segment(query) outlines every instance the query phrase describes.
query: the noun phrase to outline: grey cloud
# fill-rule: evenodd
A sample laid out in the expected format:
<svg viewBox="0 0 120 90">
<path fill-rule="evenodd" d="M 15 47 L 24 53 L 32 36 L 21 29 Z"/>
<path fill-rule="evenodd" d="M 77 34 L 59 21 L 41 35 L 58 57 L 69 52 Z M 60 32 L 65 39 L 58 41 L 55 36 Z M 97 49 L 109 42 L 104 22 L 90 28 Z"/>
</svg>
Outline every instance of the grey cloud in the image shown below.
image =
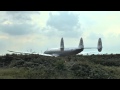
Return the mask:
<svg viewBox="0 0 120 90">
<path fill-rule="evenodd" d="M 9 18 L 13 19 L 11 20 L 16 20 L 20 22 L 23 21 L 27 20 L 30 21 L 31 20 L 30 15 L 35 14 L 41 14 L 39 12 L 35 11 L 6 11 L 7 16 L 9 16 Z M 7 19 L 8 19 L 8 18 L 7 17 Z"/>
<path fill-rule="evenodd" d="M 81 37 L 82 33 L 82 31 L 75 29 L 77 30 L 67 31 L 61 31 L 54 28 L 48 27 L 44 28 L 43 28 L 40 33 L 41 33 L 49 37 L 66 37 L 73 38 L 77 38 Z"/>
<path fill-rule="evenodd" d="M 0 27 L 0 31 L 5 32 L 3 33 L 8 33 L 10 35 L 23 35 L 31 33 L 33 33 L 34 27 L 30 24 L 24 24 L 26 25 L 22 24 L 18 24 L 14 25 L 1 25 Z"/>
<path fill-rule="evenodd" d="M 14 14 L 12 15 L 20 13 L 19 14 L 21 13 L 22 14 L 35 14 L 36 13 L 37 15 L 38 11 L 6 11 L 6 13 L 10 14 Z"/>
<path fill-rule="evenodd" d="M 7 21 L 13 22 L 11 23 L 13 24 L 9 25 L 3 24 L 5 25 L 1 24 L 0 25 L 0 31 L 5 32 L 3 33 L 8 33 L 10 35 L 23 35 L 27 34 L 32 33 L 36 30 L 35 27 L 36 29 L 36 25 L 31 24 L 32 21 L 30 15 L 37 14 L 39 14 L 37 12 L 29 11 L 6 11 L 6 13 L 4 17 L 5 17 L 2 21 L 1 19 L 1 23 L 3 23 Z"/>
<path fill-rule="evenodd" d="M 57 35 L 55 36 L 59 36 L 63 37 L 61 36 L 68 37 L 79 37 L 82 33 L 82 31 L 80 29 L 79 19 L 78 15 L 73 14 L 68 12 L 69 11 L 62 11 L 58 13 L 60 14 L 58 15 L 54 15 L 51 13 L 50 12 L 50 17 L 47 22 L 47 26 L 51 27 L 51 29 L 49 29 L 47 35 L 49 35 L 53 34 L 53 36 Z"/>
<path fill-rule="evenodd" d="M 66 11 L 63 11 L 58 14 L 60 15 L 54 15 L 51 13 L 50 12 L 50 17 L 47 23 L 47 25 L 51 26 L 59 30 L 62 30 L 65 31 L 63 30 L 68 31 L 70 30 L 71 32 L 73 30 L 75 26 L 77 26 L 79 20 L 77 15 L 75 15 Z"/>
<path fill-rule="evenodd" d="M 6 14 L 11 18 L 15 20 L 25 19 L 25 20 L 29 18 L 30 20 L 30 18 L 27 14 L 26 12 L 14 11 L 7 11 Z"/>
<path fill-rule="evenodd" d="M 19 15 L 29 15 L 27 16 L 34 14 L 40 14 L 40 12 L 36 11 L 6 11 L 6 14 L 13 16 L 16 15 L 14 16 Z"/>
</svg>

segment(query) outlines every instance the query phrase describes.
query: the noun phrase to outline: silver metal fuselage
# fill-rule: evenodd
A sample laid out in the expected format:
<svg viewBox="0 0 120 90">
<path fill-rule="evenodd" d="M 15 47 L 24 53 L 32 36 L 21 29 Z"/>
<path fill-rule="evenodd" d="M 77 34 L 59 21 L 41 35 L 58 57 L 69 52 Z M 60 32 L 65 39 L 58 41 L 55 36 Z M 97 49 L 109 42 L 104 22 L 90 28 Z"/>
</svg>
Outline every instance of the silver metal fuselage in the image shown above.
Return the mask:
<svg viewBox="0 0 120 90">
<path fill-rule="evenodd" d="M 68 49 L 70 48 L 64 48 L 64 50 L 58 49 L 53 49 L 45 51 L 44 54 L 56 55 L 61 56 L 71 55 L 75 55 L 83 51 L 83 49 L 77 48 Z"/>
</svg>

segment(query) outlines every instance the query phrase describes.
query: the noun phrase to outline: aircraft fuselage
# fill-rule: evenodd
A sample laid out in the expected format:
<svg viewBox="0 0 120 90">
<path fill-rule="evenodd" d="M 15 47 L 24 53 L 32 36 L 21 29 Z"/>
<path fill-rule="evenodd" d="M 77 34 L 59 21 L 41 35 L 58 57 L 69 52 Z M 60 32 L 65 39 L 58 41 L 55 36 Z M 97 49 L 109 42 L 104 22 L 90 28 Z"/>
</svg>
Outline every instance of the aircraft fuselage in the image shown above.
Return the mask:
<svg viewBox="0 0 120 90">
<path fill-rule="evenodd" d="M 75 55 L 83 51 L 83 49 L 76 48 L 72 49 L 64 48 L 64 50 L 56 49 L 48 50 L 43 53 L 45 54 L 55 55 L 53 54 L 61 56 L 71 55 Z"/>
</svg>

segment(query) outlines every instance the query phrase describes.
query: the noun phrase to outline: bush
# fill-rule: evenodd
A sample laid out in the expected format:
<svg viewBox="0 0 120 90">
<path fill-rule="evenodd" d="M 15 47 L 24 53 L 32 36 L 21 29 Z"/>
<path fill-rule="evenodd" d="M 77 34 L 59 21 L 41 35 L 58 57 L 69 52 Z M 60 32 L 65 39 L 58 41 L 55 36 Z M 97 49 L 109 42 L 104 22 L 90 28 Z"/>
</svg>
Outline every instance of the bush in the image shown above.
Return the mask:
<svg viewBox="0 0 120 90">
<path fill-rule="evenodd" d="M 23 64 L 26 62 L 23 60 L 14 60 L 10 63 L 9 67 L 23 67 Z"/>
</svg>

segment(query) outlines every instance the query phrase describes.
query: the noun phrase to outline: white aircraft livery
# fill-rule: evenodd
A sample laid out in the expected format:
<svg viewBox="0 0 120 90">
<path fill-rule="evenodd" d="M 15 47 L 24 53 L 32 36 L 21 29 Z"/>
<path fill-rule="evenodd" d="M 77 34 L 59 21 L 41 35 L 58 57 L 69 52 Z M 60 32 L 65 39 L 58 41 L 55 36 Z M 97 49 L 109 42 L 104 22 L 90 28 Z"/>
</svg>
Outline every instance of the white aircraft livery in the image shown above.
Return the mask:
<svg viewBox="0 0 120 90">
<path fill-rule="evenodd" d="M 41 54 L 47 56 L 47 55 L 50 56 L 56 56 L 54 57 L 61 56 L 74 55 L 75 55 L 81 52 L 85 49 L 98 49 L 99 52 L 103 51 L 102 50 L 102 42 L 101 38 L 98 39 L 98 43 L 97 47 L 88 47 L 84 48 L 83 40 L 81 37 L 79 44 L 80 45 L 76 48 L 64 48 L 64 42 L 63 38 L 61 38 L 60 47 L 61 48 L 52 49 L 45 51 L 44 54 Z"/>
<path fill-rule="evenodd" d="M 47 50 L 43 53 L 45 54 L 41 54 L 39 55 L 48 56 L 55 56 L 53 57 L 62 56 L 75 55 L 76 55 L 81 52 L 85 49 L 98 49 L 99 52 L 101 52 L 103 47 L 102 46 L 102 42 L 101 38 L 98 39 L 98 43 L 97 47 L 84 47 L 83 39 L 81 37 L 80 40 L 78 47 L 74 48 L 64 48 L 64 41 L 62 37 L 60 43 L 60 48 L 56 48 Z M 7 50 L 10 52 L 18 53 L 22 53 L 23 52 L 18 52 Z M 27 54 L 29 53 L 25 53 L 23 54 Z"/>
</svg>

